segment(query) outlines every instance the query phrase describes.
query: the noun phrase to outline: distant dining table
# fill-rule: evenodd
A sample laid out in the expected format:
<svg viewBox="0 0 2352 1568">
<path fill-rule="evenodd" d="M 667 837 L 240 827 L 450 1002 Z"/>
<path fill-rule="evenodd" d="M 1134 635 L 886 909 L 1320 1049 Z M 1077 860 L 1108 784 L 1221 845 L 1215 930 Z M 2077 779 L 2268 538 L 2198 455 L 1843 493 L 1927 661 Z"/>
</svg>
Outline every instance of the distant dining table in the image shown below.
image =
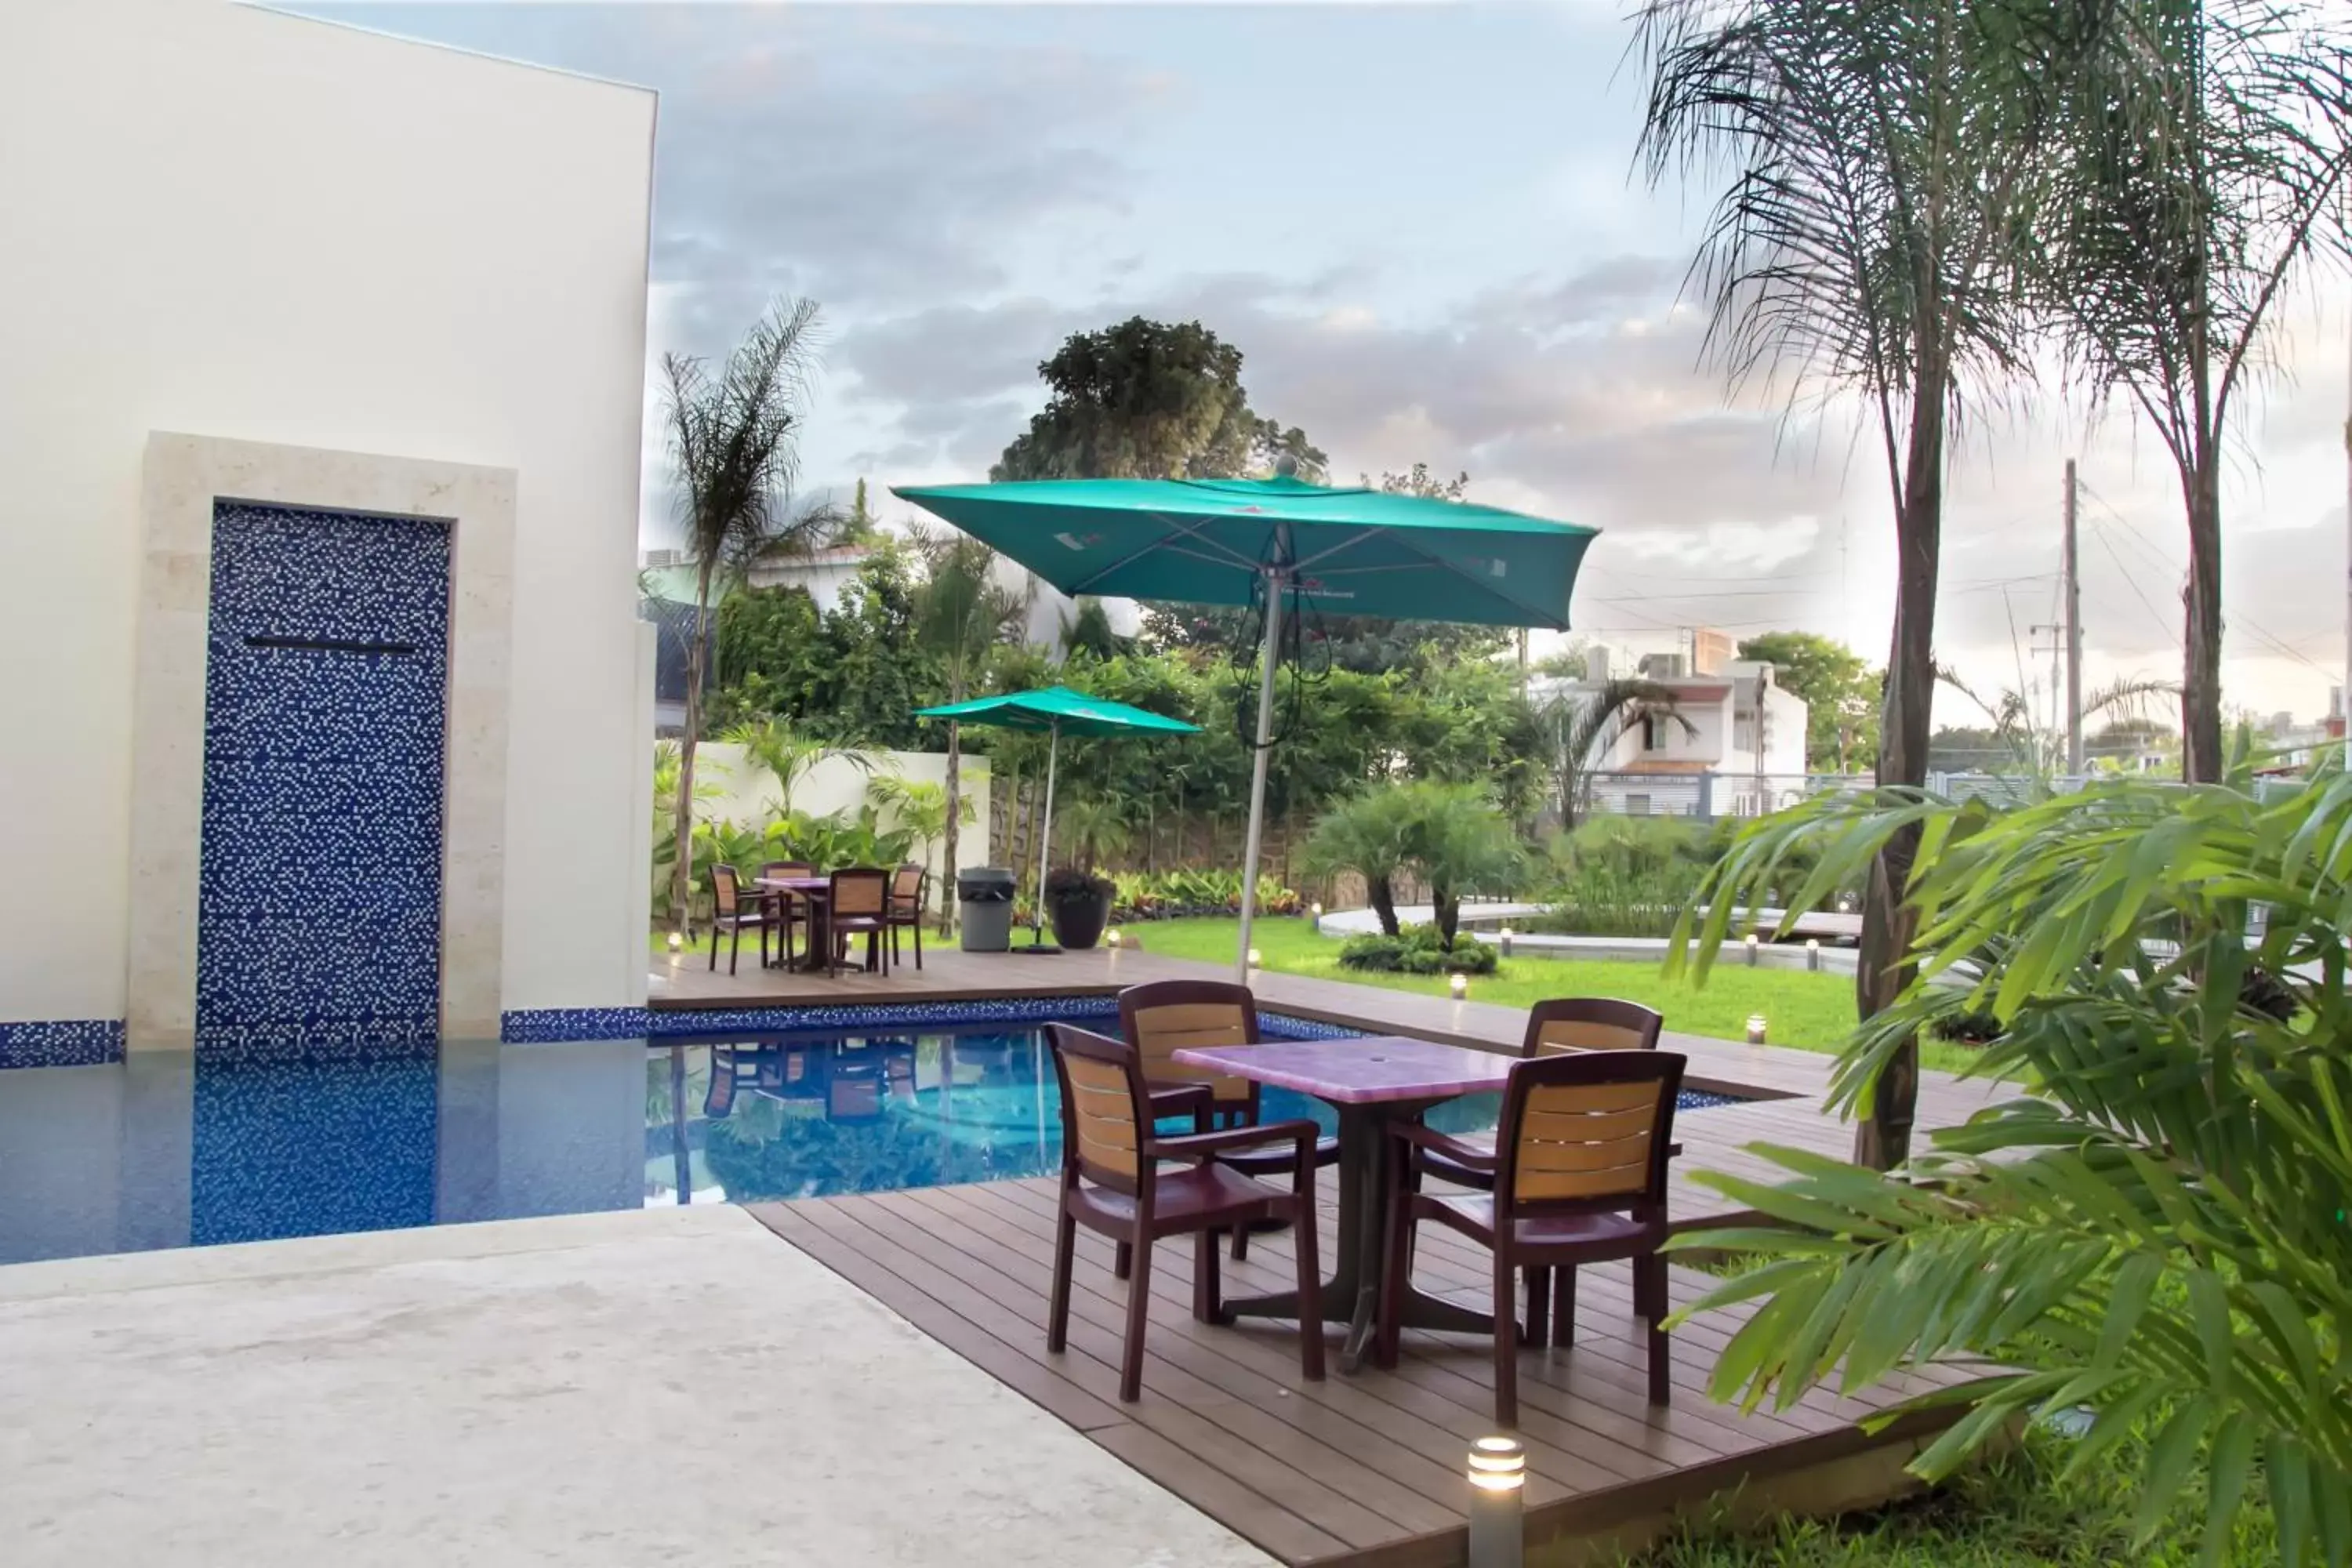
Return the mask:
<svg viewBox="0 0 2352 1568">
<path fill-rule="evenodd" d="M 796 972 L 814 973 L 828 972 L 832 936 L 830 912 L 831 877 L 824 875 L 758 877 L 753 884 L 762 895 L 781 902 L 794 896 L 805 900 L 808 912 L 809 941 L 800 957 L 788 966 Z M 783 966 L 781 928 L 776 966 Z"/>
<path fill-rule="evenodd" d="M 1172 1054 L 1173 1062 L 1307 1094 L 1333 1105 L 1339 1115 L 1338 1248 L 1334 1273 L 1323 1289 L 1324 1317 L 1349 1324 L 1341 1363 L 1349 1372 L 1360 1366 L 1375 1321 L 1384 1234 L 1388 1126 L 1465 1094 L 1501 1091 L 1516 1057 L 1406 1037 L 1370 1037 L 1181 1048 Z M 1457 1306 L 1412 1288 L 1408 1280 L 1401 1313 L 1403 1326 L 1479 1334 L 1493 1332 L 1492 1314 Z M 1227 1316 L 1297 1317 L 1296 1291 L 1226 1301 Z"/>
</svg>

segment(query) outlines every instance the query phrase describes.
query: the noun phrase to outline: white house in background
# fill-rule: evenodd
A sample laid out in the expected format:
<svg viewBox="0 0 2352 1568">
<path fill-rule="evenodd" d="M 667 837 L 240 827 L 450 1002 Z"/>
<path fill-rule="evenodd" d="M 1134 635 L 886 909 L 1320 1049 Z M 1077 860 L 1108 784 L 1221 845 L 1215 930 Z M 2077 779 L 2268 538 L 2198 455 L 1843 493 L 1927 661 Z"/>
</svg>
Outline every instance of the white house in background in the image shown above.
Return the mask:
<svg viewBox="0 0 2352 1568">
<path fill-rule="evenodd" d="M 101 1059 L 128 1046 L 185 1046 L 203 1030 L 487 1038 L 543 1009 L 631 1010 L 645 1001 L 651 637 L 634 610 L 655 100 L 652 92 L 265 9 L 202 0 L 37 0 L 0 8 L 0 540 L 15 558 L 43 561 L 46 592 L 20 595 L 0 625 L 0 719 L 10 761 L 0 771 L 0 1059 Z M 285 873 L 307 866 L 331 882 L 334 937 L 287 914 Z"/>
<path fill-rule="evenodd" d="M 1675 692 L 1677 720 L 1660 714 L 1632 723 L 1588 759 L 1596 808 L 1636 815 L 1757 815 L 1793 802 L 1805 792 L 1808 704 L 1777 684 L 1774 665 L 1731 658 L 1731 642 L 1720 634 L 1701 631 L 1690 651 L 1635 656 L 1598 645 L 1586 650 L 1587 673 L 1582 679 L 1546 679 L 1531 682 L 1530 698 L 1537 702 L 1591 700 L 1611 679 L 1643 679 Z"/>
</svg>

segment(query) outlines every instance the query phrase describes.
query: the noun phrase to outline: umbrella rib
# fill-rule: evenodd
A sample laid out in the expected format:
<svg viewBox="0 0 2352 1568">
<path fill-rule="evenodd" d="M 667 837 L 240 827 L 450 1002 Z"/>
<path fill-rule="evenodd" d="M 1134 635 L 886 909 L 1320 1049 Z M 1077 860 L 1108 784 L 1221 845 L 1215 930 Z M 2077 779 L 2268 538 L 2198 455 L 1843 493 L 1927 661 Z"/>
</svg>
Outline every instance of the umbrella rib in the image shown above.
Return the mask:
<svg viewBox="0 0 2352 1568">
<path fill-rule="evenodd" d="M 1255 573 L 1261 563 L 1202 533 L 1199 527 L 1170 514 L 1150 510 L 1144 514 L 1153 518 L 1180 533 L 1219 552 L 1215 555 L 1194 557 L 1223 564 L 1237 565 Z M 1190 554 L 1193 552 L 1175 551 L 1164 542 L 1156 540 L 1084 578 L 1070 590 L 1075 594 L 1087 592 L 1117 572 L 1156 551 Z"/>
</svg>

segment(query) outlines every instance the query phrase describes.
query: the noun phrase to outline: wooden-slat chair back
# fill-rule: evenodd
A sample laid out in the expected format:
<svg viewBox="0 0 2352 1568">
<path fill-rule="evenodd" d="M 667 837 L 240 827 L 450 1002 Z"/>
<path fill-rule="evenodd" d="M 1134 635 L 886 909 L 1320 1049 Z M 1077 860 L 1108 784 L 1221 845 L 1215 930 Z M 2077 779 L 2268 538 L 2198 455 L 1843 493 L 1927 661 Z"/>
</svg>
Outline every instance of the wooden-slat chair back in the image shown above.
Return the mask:
<svg viewBox="0 0 2352 1568">
<path fill-rule="evenodd" d="M 889 882 L 888 874 L 877 868 L 836 869 L 830 878 L 831 913 L 836 921 L 866 917 L 880 917 L 887 913 Z"/>
<path fill-rule="evenodd" d="M 909 863 L 899 866 L 894 874 L 891 897 L 896 901 L 919 907 L 927 870 L 922 865 Z"/>
<path fill-rule="evenodd" d="M 1576 1051 L 1643 1050 L 1656 1047 L 1664 1019 L 1658 1012 L 1635 1003 L 1608 998 L 1571 997 L 1540 1001 L 1530 1011 L 1521 1054 L 1528 1058 Z"/>
<path fill-rule="evenodd" d="M 1135 1193 L 1140 1172 L 1138 1150 L 1151 1126 L 1146 1088 L 1139 1071 L 1136 1053 L 1128 1044 L 1058 1023 L 1049 1026 L 1061 1091 L 1066 1183 L 1075 1184 L 1080 1176 L 1121 1192 Z"/>
<path fill-rule="evenodd" d="M 1677 1054 L 1647 1049 L 1628 1051 L 1588 1051 L 1530 1058 L 1514 1066 L 1507 1086 L 1497 1135 L 1496 1192 L 1517 1214 L 1629 1210 L 1663 1212 L 1673 1120 L 1685 1059 Z"/>
<path fill-rule="evenodd" d="M 733 866 L 717 862 L 710 868 L 714 914 L 720 918 L 733 918 L 740 912 L 740 878 Z"/>
<path fill-rule="evenodd" d="M 1158 1083 L 1197 1083 L 1208 1086 L 1216 1102 L 1235 1105 L 1254 1102 L 1256 1087 L 1251 1080 L 1178 1063 L 1171 1058 L 1181 1049 L 1255 1044 L 1261 1040 L 1254 994 L 1245 985 L 1223 982 L 1181 980 L 1156 982 L 1126 988 L 1119 995 L 1121 1033 L 1139 1053 L 1146 1079 Z"/>
<path fill-rule="evenodd" d="M 761 874 L 763 879 L 786 879 L 809 877 L 814 875 L 814 864 L 805 861 L 780 860 L 767 862 L 762 865 Z"/>
</svg>

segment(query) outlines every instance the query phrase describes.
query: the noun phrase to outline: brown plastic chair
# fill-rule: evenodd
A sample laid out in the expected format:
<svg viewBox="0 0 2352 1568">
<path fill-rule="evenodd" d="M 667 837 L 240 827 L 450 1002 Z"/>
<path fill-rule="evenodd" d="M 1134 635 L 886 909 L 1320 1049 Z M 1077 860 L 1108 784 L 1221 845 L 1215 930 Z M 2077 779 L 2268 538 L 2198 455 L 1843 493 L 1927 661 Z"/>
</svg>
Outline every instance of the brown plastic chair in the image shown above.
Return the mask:
<svg viewBox="0 0 2352 1568">
<path fill-rule="evenodd" d="M 922 969 L 922 921 L 927 899 L 928 869 L 919 864 L 908 863 L 898 867 L 892 883 L 888 910 L 889 940 L 893 963 L 899 959 L 898 931 L 903 929 L 912 931 L 917 970 Z"/>
<path fill-rule="evenodd" d="M 738 872 L 731 865 L 714 864 L 709 870 L 713 906 L 709 968 L 715 972 L 719 935 L 724 931 L 730 934 L 730 975 L 736 973 L 741 930 L 751 929 L 758 931 L 761 963 L 765 967 L 767 952 L 767 933 L 771 923 L 761 901 L 744 899 Z"/>
<path fill-rule="evenodd" d="M 1663 1321 L 1668 1311 L 1667 1275 L 1660 1247 L 1668 1235 L 1667 1183 L 1673 1122 L 1685 1058 L 1653 1049 L 1569 1053 L 1519 1061 L 1506 1084 L 1490 1194 L 1433 1196 L 1409 1190 L 1411 1169 L 1430 1151 L 1472 1166 L 1482 1163 L 1476 1151 L 1416 1123 L 1394 1123 L 1391 1229 L 1385 1250 L 1378 1350 L 1382 1364 L 1393 1365 L 1399 1348 L 1400 1308 L 1416 1224 L 1432 1220 L 1492 1249 L 1496 1417 L 1505 1426 L 1516 1425 L 1517 1329 L 1513 1310 L 1517 1277 L 1523 1269 L 1563 1272 L 1570 1283 L 1563 1313 L 1572 1312 L 1574 1268 L 1585 1264 L 1624 1259 L 1633 1262 L 1635 1309 L 1648 1324 L 1648 1395 L 1655 1405 L 1669 1403 L 1671 1363 Z"/>
<path fill-rule="evenodd" d="M 1120 1033 L 1139 1052 L 1160 1116 L 1193 1110 L 1197 1131 L 1210 1131 L 1223 1126 L 1252 1126 L 1259 1123 L 1261 1087 L 1254 1080 L 1181 1065 L 1171 1060 L 1174 1051 L 1190 1047 L 1256 1044 L 1262 1041 L 1253 992 L 1246 985 L 1224 981 L 1170 980 L 1128 987 L 1119 994 Z M 1275 1175 L 1286 1167 L 1282 1155 L 1272 1153 L 1230 1157 L 1226 1163 L 1253 1175 Z M 1328 1165 L 1339 1158 L 1337 1140 L 1318 1140 L 1316 1163 Z M 1233 1258 L 1238 1261 L 1246 1259 L 1247 1229 L 1239 1229 L 1233 1237 Z"/>
<path fill-rule="evenodd" d="M 1576 996 L 1544 1000 L 1530 1009 L 1519 1055 L 1527 1058 L 1580 1051 L 1654 1049 L 1662 1032 L 1663 1016 L 1642 1005 L 1617 999 Z M 1572 1270 L 1557 1285 L 1565 1293 L 1556 1315 L 1551 1309 L 1556 1282 L 1544 1270 L 1529 1270 L 1527 1331 L 1530 1342 L 1542 1342 L 1549 1321 L 1553 1343 L 1565 1346 L 1572 1342 L 1574 1279 Z M 1492 1164 L 1465 1164 L 1435 1151 L 1423 1151 L 1418 1172 L 1465 1187 L 1491 1192 L 1493 1181 Z M 1492 1161 L 1496 1144 L 1495 1133 L 1454 1134 L 1454 1142 Z"/>
<path fill-rule="evenodd" d="M 1544 1000 L 1531 1007 L 1519 1052 L 1524 1059 L 1574 1051 L 1654 1049 L 1663 1027 L 1662 1015 L 1643 1005 L 1622 1000 L 1579 996 Z M 1433 1153 L 1423 1163 L 1428 1173 L 1469 1187 L 1490 1188 L 1491 1172 L 1481 1168 L 1457 1165 Z M 1456 1141 L 1492 1157 L 1495 1141 L 1492 1134 L 1455 1134 Z"/>
<path fill-rule="evenodd" d="M 1076 1226 L 1113 1237 L 1132 1254 L 1119 1398 L 1129 1403 L 1139 1397 L 1149 1304 L 1151 1246 L 1163 1236 L 1195 1236 L 1193 1314 L 1200 1322 L 1216 1324 L 1222 1316 L 1217 1233 L 1276 1218 L 1296 1227 L 1302 1375 L 1312 1382 L 1323 1379 L 1325 1352 L 1314 1199 L 1315 1123 L 1302 1120 L 1166 1138 L 1154 1131 L 1155 1107 L 1138 1052 L 1126 1043 L 1059 1024 L 1049 1026 L 1061 1095 L 1064 1155 L 1047 1331 L 1049 1352 L 1066 1349 Z M 1287 1192 L 1234 1170 L 1230 1157 L 1240 1151 L 1287 1142 L 1294 1186 Z M 1163 1173 L 1162 1161 L 1185 1162 L 1191 1168 Z"/>
<path fill-rule="evenodd" d="M 782 935 L 782 963 L 789 968 L 794 959 L 791 935 L 795 925 L 810 924 L 813 934 L 812 910 L 807 895 L 797 892 L 762 889 L 762 896 L 771 903 L 772 916 Z M 783 860 L 764 862 L 760 874 L 762 879 L 775 879 L 808 877 L 815 874 L 814 864 L 803 861 Z"/>
<path fill-rule="evenodd" d="M 862 933 L 867 937 L 867 965 L 887 975 L 888 969 L 887 936 L 889 892 L 889 875 L 877 868 L 835 870 L 830 876 L 828 973 L 837 976 L 849 935 Z"/>
</svg>

